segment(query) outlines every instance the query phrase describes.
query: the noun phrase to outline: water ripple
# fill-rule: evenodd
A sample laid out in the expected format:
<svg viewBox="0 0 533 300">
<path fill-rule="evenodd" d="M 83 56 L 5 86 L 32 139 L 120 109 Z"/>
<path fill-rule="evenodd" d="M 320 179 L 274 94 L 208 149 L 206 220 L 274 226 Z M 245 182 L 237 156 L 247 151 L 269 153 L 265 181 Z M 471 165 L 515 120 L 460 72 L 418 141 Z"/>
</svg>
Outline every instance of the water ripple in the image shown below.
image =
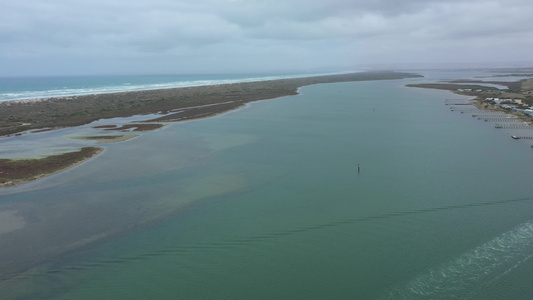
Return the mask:
<svg viewBox="0 0 533 300">
<path fill-rule="evenodd" d="M 472 203 L 394 212 L 373 215 L 341 220 L 331 222 L 257 235 L 252 235 L 247 237 L 200 243 L 156 250 L 151 252 L 131 256 L 77 264 L 25 275 L 23 274 L 12 276 L 7 275 L 0 279 L 0 283 L 12 280 L 22 280 L 37 277 L 44 277 L 49 274 L 68 273 L 72 271 L 96 268 L 165 256 L 172 256 L 181 253 L 208 251 L 241 247 L 245 245 L 277 239 L 283 237 L 290 236 L 323 229 L 356 224 L 377 220 L 397 218 L 443 211 L 447 211 L 526 202 L 533 202 L 533 196 L 524 198 L 510 199 L 488 202 Z M 486 256 L 487 249 L 494 253 L 503 251 L 514 258 L 513 254 L 505 249 L 516 249 L 516 243 L 508 243 L 509 236 L 513 242 L 515 237 L 519 237 L 521 241 L 525 241 L 523 235 L 531 239 L 533 246 L 533 223 L 527 223 L 516 229 L 516 233 L 506 233 L 503 238 L 498 238 L 487 245 L 459 259 L 444 270 L 431 271 L 426 277 L 432 282 L 438 277 L 444 280 L 462 272 L 456 270 L 462 266 L 475 266 L 472 262 Z M 413 291 L 420 288 L 421 279 L 417 279 L 409 289 Z M 399 292 L 396 291 L 390 295 L 395 295 Z"/>
<path fill-rule="evenodd" d="M 533 255 L 533 222 L 527 222 L 516 227 L 512 230 L 504 233 L 494 239 L 463 254 L 451 261 L 441 266 L 429 270 L 425 273 L 418 276 L 403 286 L 394 288 L 386 298 L 391 299 L 467 299 L 476 295 L 486 287 L 507 274 L 530 259 Z"/>
</svg>

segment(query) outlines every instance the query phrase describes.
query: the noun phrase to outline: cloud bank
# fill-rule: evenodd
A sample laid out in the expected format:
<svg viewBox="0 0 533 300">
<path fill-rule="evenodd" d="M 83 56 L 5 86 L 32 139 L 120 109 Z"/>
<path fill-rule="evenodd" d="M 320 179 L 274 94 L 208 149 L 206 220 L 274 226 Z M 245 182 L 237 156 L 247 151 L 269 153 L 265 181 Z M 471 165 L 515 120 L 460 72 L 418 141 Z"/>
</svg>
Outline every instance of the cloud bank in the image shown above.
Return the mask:
<svg viewBox="0 0 533 300">
<path fill-rule="evenodd" d="M 91 0 L 26 0 L 22 1 L 0 0 L 0 76 L 52 74 L 173 73 L 252 72 L 305 70 L 322 69 L 348 69 L 371 65 L 413 63 L 465 63 L 531 61 L 530 54 L 533 49 L 533 26 L 529 20 L 533 10 L 533 2 L 522 0 L 467 1 L 449 0 L 364 1 L 358 0 L 289 0 L 281 1 L 247 0 L 154 0 Z"/>
</svg>

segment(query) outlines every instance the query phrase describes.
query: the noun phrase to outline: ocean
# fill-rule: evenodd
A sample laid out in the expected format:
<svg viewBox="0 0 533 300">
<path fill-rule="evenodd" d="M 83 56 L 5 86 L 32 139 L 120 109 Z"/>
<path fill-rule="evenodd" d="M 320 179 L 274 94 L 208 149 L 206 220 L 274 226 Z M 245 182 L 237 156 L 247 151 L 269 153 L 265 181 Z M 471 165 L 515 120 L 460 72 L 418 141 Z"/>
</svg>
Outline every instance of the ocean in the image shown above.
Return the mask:
<svg viewBox="0 0 533 300">
<path fill-rule="evenodd" d="M 447 104 L 463 102 L 469 98 L 444 91 L 410 88 L 404 85 L 446 78 L 473 78 L 480 73 L 424 71 L 425 78 L 312 85 L 301 88 L 298 95 L 250 103 L 246 107 L 214 117 L 172 124 L 128 141 L 106 145 L 104 153 L 68 171 L 18 187 L 0 190 L 0 212 L 9 226 L 0 229 L 1 257 L 0 292 L 5 299 L 458 299 L 533 299 L 533 260 L 533 190 L 529 181 L 533 176 L 531 140 L 512 140 L 513 129 L 496 129 L 493 123 L 471 117 L 475 108 L 463 105 L 453 112 Z M 83 127 L 31 134 L 0 140 L 0 148 L 24 146 L 17 138 L 35 142 L 38 146 L 66 144 L 70 135 L 93 129 Z"/>
<path fill-rule="evenodd" d="M 267 73 L 247 74 L 208 74 L 186 75 L 120 75 L 98 76 L 57 76 L 13 77 L 0 77 L 0 101 L 4 101 L 28 99 L 34 99 L 83 95 L 122 92 L 161 89 L 222 84 L 279 79 L 284 78 L 293 78 L 343 73 L 345 72 L 330 72 L 328 73 L 292 73 L 278 74 Z"/>
</svg>

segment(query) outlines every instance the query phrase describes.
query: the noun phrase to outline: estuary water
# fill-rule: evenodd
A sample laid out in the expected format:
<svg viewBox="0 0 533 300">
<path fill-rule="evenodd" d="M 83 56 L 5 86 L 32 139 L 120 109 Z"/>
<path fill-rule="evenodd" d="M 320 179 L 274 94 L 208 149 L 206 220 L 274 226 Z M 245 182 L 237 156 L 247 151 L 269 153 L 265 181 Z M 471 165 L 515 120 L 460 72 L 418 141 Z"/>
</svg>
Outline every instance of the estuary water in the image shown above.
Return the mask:
<svg viewBox="0 0 533 300">
<path fill-rule="evenodd" d="M 252 103 L 244 108 L 211 118 L 174 124 L 126 142 L 107 145 L 101 155 L 73 169 L 33 183 L 0 191 L 0 212 L 11 219 L 11 229 L 0 231 L 1 255 L 11 260 L 1 277 L 0 294 L 9 299 L 533 299 L 533 257 L 533 153 L 527 140 L 511 140 L 509 133 L 463 113 L 449 111 L 445 99 L 467 99 L 447 92 L 404 87 L 408 83 L 429 79 L 414 79 L 314 85 L 302 88 L 299 95 Z M 431 79 L 449 74 L 425 74 Z"/>
</svg>

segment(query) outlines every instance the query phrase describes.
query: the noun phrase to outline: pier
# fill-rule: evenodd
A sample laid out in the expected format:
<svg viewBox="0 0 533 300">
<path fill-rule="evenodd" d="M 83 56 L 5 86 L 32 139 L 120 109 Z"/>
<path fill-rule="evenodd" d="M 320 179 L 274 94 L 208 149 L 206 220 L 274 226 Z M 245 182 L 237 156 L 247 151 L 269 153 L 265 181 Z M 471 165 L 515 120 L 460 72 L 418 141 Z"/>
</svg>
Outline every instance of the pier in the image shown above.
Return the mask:
<svg viewBox="0 0 533 300">
<path fill-rule="evenodd" d="M 533 131 L 529 132 L 524 132 L 527 130 L 533 130 L 533 127 L 516 116 L 508 114 L 504 112 L 490 111 L 485 111 L 476 107 L 465 100 L 455 99 L 445 99 L 445 105 L 448 105 L 451 111 L 456 111 L 462 114 L 469 114 L 473 117 L 486 122 L 494 122 L 494 128 L 499 129 L 508 130 L 513 139 L 533 140 Z M 520 134 L 517 133 L 519 129 Z M 532 149 L 533 145 L 531 145 Z"/>
<path fill-rule="evenodd" d="M 533 129 L 530 125 L 526 124 L 495 124 L 495 128 L 500 129 L 516 129 L 525 130 L 529 130 Z"/>
<path fill-rule="evenodd" d="M 469 102 L 469 100 L 459 99 L 445 99 L 445 105 L 472 105 Z"/>
<path fill-rule="evenodd" d="M 476 119 L 482 120 L 486 122 L 520 122 L 521 120 L 517 118 L 513 118 L 497 117 L 479 117 Z"/>
</svg>

